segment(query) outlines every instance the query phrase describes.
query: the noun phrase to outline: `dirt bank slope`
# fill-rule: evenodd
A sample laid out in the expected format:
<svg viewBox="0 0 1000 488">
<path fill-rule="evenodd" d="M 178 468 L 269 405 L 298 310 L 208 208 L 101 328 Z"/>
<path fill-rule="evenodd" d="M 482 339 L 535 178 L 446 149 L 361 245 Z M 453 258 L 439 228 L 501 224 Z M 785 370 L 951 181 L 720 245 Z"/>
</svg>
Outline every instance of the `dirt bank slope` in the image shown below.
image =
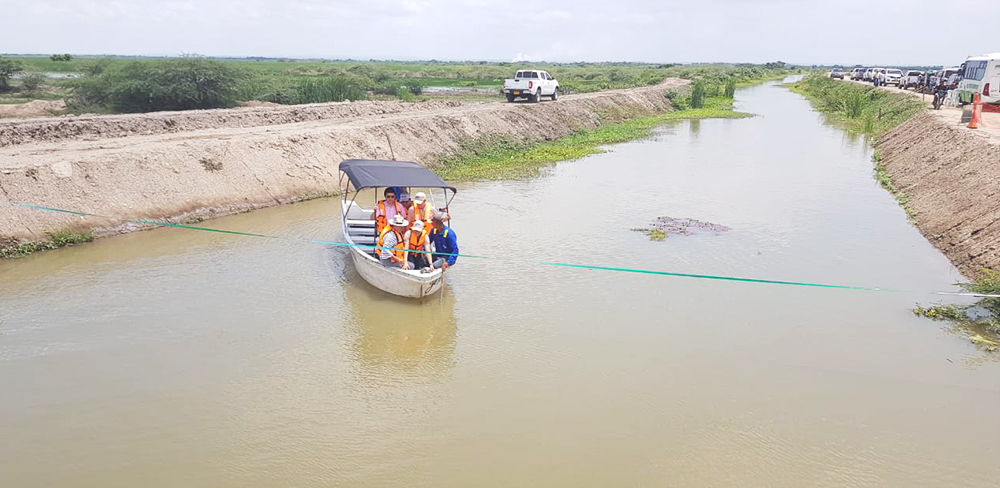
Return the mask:
<svg viewBox="0 0 1000 488">
<path fill-rule="evenodd" d="M 68 227 L 96 227 L 99 234 L 131 230 L 123 221 L 128 218 L 189 219 L 223 215 L 329 193 L 337 189 L 338 163 L 345 158 L 389 158 L 390 151 L 386 137 L 389 133 L 396 158 L 422 161 L 453 150 L 463 138 L 492 134 L 507 134 L 537 140 L 559 138 L 583 127 L 596 128 L 604 114 L 624 112 L 634 115 L 670 110 L 664 90 L 686 84 L 685 80 L 670 80 L 659 86 L 562 97 L 558 101 L 535 104 L 492 103 L 456 106 L 448 103 L 381 106 L 376 102 L 325 105 L 351 108 L 345 114 L 300 120 L 314 115 L 288 114 L 289 107 L 208 111 L 190 114 L 163 114 L 82 118 L 78 121 L 59 118 L 35 119 L 19 123 L 5 122 L 2 131 L 9 142 L 0 149 L 0 243 L 6 238 L 44 239 L 45 233 Z M 104 220 L 15 208 L 10 201 L 81 210 L 108 216 Z M 104 130 L 123 120 L 141 129 Z M 249 123 L 238 115 L 252 111 Z M 196 130 L 173 130 L 179 126 Z"/>
<path fill-rule="evenodd" d="M 909 197 L 909 205 L 916 213 L 918 227 L 931 242 L 951 259 L 954 264 L 967 273 L 981 267 L 1000 268 L 1000 143 L 995 137 L 965 129 L 956 121 L 948 121 L 928 111 L 912 118 L 883 137 L 877 144 L 884 164 L 897 188 Z"/>
</svg>

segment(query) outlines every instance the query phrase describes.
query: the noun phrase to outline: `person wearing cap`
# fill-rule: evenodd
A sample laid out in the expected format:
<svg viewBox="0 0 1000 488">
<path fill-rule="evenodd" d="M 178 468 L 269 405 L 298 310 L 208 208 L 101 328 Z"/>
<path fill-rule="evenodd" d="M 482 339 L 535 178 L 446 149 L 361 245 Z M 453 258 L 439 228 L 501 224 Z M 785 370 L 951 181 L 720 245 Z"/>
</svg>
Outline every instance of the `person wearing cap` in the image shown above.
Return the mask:
<svg viewBox="0 0 1000 488">
<path fill-rule="evenodd" d="M 430 262 L 429 258 L 430 254 L 426 251 L 431 251 L 430 240 L 427 238 L 432 226 L 425 226 L 423 221 L 417 220 L 411 224 L 409 235 L 406 240 L 407 244 L 406 260 L 413 265 L 413 269 L 422 269 L 430 266 Z M 410 252 L 412 251 L 421 251 L 419 252 Z"/>
<path fill-rule="evenodd" d="M 376 234 L 381 234 L 389 220 L 394 219 L 398 214 L 405 218 L 406 212 L 404 206 L 397 201 L 396 196 L 400 194 L 392 186 L 384 190 L 384 199 L 378 202 L 370 218 L 376 221 Z"/>
<path fill-rule="evenodd" d="M 413 203 L 408 209 L 408 213 L 407 217 L 413 225 L 418 221 L 423 221 L 428 230 L 432 227 L 434 210 L 432 206 L 426 202 L 426 194 L 423 192 L 417 192 L 412 199 Z"/>
<path fill-rule="evenodd" d="M 434 248 L 433 260 L 430 267 L 435 269 L 439 268 L 444 270 L 455 264 L 459 250 L 457 243 L 457 236 L 453 230 L 444 224 L 448 220 L 448 214 L 440 212 L 435 212 L 432 218 L 433 226 L 429 236 Z"/>
<path fill-rule="evenodd" d="M 410 268 L 409 264 L 406 260 L 406 240 L 409 234 L 408 230 L 409 222 L 404 218 L 402 214 L 397 214 L 388 223 L 380 233 L 376 243 L 377 248 L 376 251 L 382 265 L 386 267 L 400 268 L 405 270 Z"/>
</svg>

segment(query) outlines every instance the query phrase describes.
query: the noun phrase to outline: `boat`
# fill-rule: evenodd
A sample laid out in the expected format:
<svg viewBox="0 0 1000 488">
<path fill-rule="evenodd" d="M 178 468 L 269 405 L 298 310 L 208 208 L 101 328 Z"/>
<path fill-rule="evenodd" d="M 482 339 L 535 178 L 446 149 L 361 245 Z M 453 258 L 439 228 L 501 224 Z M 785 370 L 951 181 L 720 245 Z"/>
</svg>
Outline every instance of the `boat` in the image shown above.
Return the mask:
<svg viewBox="0 0 1000 488">
<path fill-rule="evenodd" d="M 430 170 L 415 162 L 399 161 L 348 159 L 340 163 L 340 189 L 342 198 L 342 229 L 345 240 L 351 245 L 349 251 L 358 274 L 373 287 L 393 295 L 418 299 L 432 295 L 440 291 L 444 284 L 443 270 L 437 269 L 425 273 L 420 270 L 406 270 L 384 267 L 374 254 L 374 248 L 377 238 L 375 221 L 370 218 L 382 194 L 382 188 L 397 187 L 415 192 L 426 190 L 428 204 L 440 210 L 446 210 L 457 191 Z M 359 199 L 367 202 L 368 196 L 372 196 L 371 207 L 364 207 Z M 435 205 L 435 198 L 444 204 L 443 208 Z"/>
</svg>

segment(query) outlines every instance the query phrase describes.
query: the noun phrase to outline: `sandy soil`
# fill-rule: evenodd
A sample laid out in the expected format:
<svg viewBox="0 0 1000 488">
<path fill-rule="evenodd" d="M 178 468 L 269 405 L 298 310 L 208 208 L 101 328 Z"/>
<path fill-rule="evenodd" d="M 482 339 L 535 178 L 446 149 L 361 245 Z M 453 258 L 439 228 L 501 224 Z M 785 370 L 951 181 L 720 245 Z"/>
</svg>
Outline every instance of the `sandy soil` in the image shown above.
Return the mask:
<svg viewBox="0 0 1000 488">
<path fill-rule="evenodd" d="M 39 100 L 33 100 L 29 102 L 18 104 L 0 104 L 0 118 L 14 118 L 47 117 L 61 112 L 66 109 L 66 105 L 64 101 L 60 100 L 53 101 Z M 3 122 L 0 122 L 0 141 L 4 139 L 5 128 Z"/>
<path fill-rule="evenodd" d="M 595 128 L 603 118 L 624 112 L 634 115 L 657 113 L 670 109 L 665 89 L 686 85 L 686 80 L 667 80 L 664 85 L 560 97 L 559 101 L 538 103 L 362 102 L 284 107 L 247 107 L 238 109 L 134 115 L 44 118 L 0 122 L 0 238 L 43 238 L 47 232 L 69 227 L 97 228 L 98 234 L 135 230 L 125 219 L 142 218 L 186 220 L 204 218 L 289 202 L 338 191 L 338 162 L 348 158 L 390 158 L 392 153 L 400 160 L 433 161 L 436 156 L 454 150 L 462 139 L 490 134 L 506 134 L 533 140 L 551 140 L 584 128 Z M 102 220 L 20 209 L 7 202 L 19 202 L 86 211 L 110 217 Z"/>
<path fill-rule="evenodd" d="M 1000 138 L 988 131 L 968 129 L 958 121 L 959 110 L 928 110 L 912 118 L 883 137 L 877 144 L 888 172 L 897 188 L 909 196 L 909 205 L 916 213 L 917 226 L 933 245 L 941 250 L 965 273 L 974 272 L 980 267 L 1000 268 Z"/>
</svg>

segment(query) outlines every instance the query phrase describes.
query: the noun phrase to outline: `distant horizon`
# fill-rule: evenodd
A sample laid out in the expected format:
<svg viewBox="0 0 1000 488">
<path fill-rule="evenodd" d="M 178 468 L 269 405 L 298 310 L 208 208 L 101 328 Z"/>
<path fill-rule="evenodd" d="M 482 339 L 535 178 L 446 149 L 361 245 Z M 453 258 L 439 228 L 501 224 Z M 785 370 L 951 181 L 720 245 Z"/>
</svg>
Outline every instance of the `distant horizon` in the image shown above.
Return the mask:
<svg viewBox="0 0 1000 488">
<path fill-rule="evenodd" d="M 790 67 L 813 68 L 839 67 L 846 68 L 877 66 L 930 67 L 947 65 L 932 65 L 885 63 L 875 63 L 867 65 L 844 63 L 825 64 L 813 63 L 800 63 L 777 60 L 762 62 L 730 61 L 699 61 L 689 62 L 667 61 L 622 61 L 618 60 L 590 61 L 557 61 L 537 60 L 507 61 L 495 59 L 487 59 L 385 58 L 373 58 L 363 59 L 359 57 L 319 57 L 239 55 L 210 55 L 198 53 L 166 54 L 130 54 L 53 52 L 51 53 L 0 53 L 0 56 L 15 57 L 47 57 L 57 54 L 69 54 L 75 57 L 86 58 L 103 58 L 172 59 L 198 58 L 224 60 L 299 61 L 360 62 L 441 63 L 546 64 L 568 65 L 573 64 L 593 64 L 698 65 L 725 64 L 730 65 L 747 64 L 760 65 L 772 62 L 781 62 Z"/>
</svg>

